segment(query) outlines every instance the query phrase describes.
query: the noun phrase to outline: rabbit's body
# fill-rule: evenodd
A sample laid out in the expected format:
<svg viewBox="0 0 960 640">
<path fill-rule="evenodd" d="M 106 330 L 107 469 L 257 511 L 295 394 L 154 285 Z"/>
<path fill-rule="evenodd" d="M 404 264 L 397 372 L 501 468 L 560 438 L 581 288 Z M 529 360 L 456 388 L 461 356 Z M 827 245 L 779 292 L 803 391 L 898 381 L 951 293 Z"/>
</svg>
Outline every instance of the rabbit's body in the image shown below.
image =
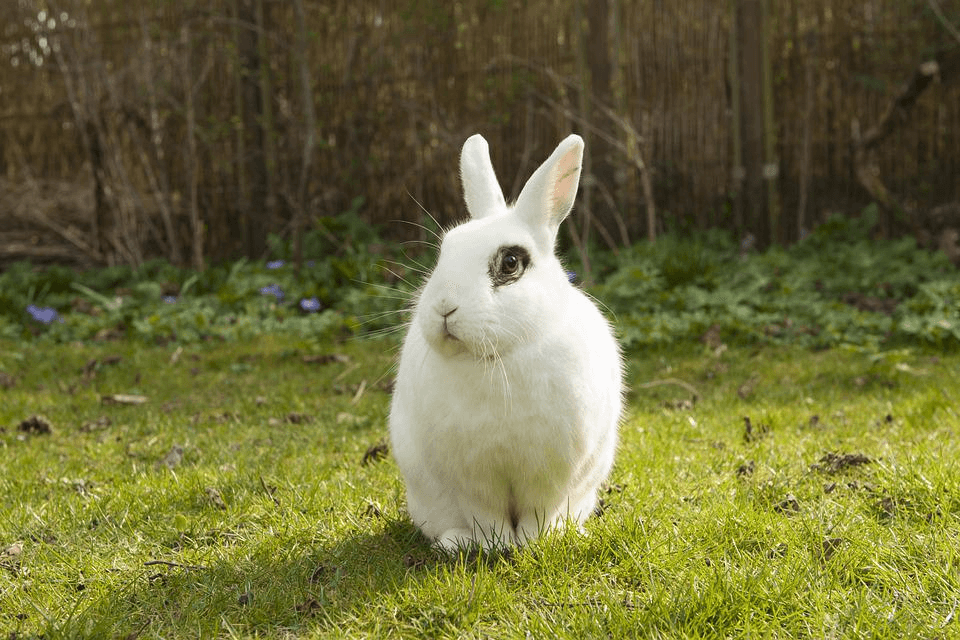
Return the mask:
<svg viewBox="0 0 960 640">
<path fill-rule="evenodd" d="M 523 542 L 565 519 L 581 524 L 595 509 L 598 488 L 610 472 L 616 447 L 616 431 L 621 405 L 621 369 L 619 352 L 608 323 L 587 296 L 571 284 L 552 250 L 556 227 L 545 211 L 530 218 L 519 214 L 553 194 L 557 179 L 569 178 L 562 161 L 574 161 L 578 178 L 580 155 L 544 164 L 527 186 L 540 176 L 541 187 L 509 209 L 496 197 L 489 207 L 471 198 L 467 165 L 463 171 L 472 220 L 450 231 L 444 239 L 438 264 L 422 291 L 402 351 L 390 416 L 392 450 L 406 481 L 409 513 L 423 532 L 449 550 L 476 541 L 485 547 Z M 464 149 L 464 166 L 469 162 L 469 140 Z M 582 153 L 582 141 L 572 151 Z"/>
</svg>

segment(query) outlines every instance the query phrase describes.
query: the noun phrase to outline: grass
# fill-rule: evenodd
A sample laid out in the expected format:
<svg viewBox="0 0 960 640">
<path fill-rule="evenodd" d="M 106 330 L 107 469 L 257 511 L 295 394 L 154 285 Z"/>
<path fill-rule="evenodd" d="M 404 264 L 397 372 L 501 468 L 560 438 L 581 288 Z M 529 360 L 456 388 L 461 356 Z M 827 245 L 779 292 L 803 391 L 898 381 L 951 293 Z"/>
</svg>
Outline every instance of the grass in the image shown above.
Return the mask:
<svg viewBox="0 0 960 640">
<path fill-rule="evenodd" d="M 700 345 L 629 357 L 629 413 L 624 419 L 619 456 L 599 518 L 590 520 L 587 536 L 561 531 L 511 555 L 448 558 L 432 550 L 405 517 L 403 489 L 396 467 L 375 445 L 385 442 L 393 343 L 382 340 L 329 345 L 338 358 L 314 358 L 316 345 L 290 337 L 264 337 L 254 342 L 152 347 L 123 342 L 62 345 L 0 342 L 0 466 L 0 638 L 388 637 L 956 637 L 960 592 L 960 356 L 907 350 L 877 357 L 851 350 L 818 351 L 768 347 L 710 350 Z M 108 404 L 114 394 L 143 395 L 144 404 Z M 48 418 L 51 433 L 21 423 L 35 414 Z"/>
</svg>

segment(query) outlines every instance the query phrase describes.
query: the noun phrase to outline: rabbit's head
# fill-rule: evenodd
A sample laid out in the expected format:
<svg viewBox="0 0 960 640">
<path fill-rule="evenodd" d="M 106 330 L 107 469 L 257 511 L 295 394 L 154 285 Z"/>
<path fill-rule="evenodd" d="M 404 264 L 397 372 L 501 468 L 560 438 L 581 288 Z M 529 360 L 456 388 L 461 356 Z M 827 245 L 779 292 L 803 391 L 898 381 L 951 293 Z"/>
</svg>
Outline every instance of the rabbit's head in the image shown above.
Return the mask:
<svg viewBox="0 0 960 640">
<path fill-rule="evenodd" d="M 430 347 L 450 357 L 462 356 L 487 359 L 505 356 L 520 345 L 535 343 L 539 336 L 549 333 L 566 307 L 565 302 L 573 288 L 553 251 L 559 225 L 571 210 L 577 192 L 583 154 L 583 139 L 570 134 L 528 180 L 515 204 L 507 205 L 491 164 L 487 142 L 479 134 L 468 138 L 461 152 L 461 176 L 470 220 L 448 231 L 443 238 L 438 261 L 417 301 L 414 318 Z"/>
</svg>

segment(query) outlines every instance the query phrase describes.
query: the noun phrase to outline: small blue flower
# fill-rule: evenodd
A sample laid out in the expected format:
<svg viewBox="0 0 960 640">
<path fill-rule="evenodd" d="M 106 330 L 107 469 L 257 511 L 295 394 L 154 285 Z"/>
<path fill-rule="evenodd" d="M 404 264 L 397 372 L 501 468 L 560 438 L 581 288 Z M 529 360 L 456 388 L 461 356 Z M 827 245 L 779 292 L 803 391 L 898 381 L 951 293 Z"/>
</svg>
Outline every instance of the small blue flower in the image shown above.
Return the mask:
<svg viewBox="0 0 960 640">
<path fill-rule="evenodd" d="M 302 310 L 309 313 L 313 313 L 319 311 L 321 307 L 321 304 L 317 297 L 311 297 L 302 299 L 299 304 Z"/>
<path fill-rule="evenodd" d="M 568 281 L 572 283 L 575 282 L 576 278 L 576 273 L 572 271 L 567 271 L 567 273 Z"/>
<path fill-rule="evenodd" d="M 172 304 L 177 302 L 177 298 L 178 297 L 170 295 L 169 295 L 161 297 L 163 302 L 168 304 Z"/>
<path fill-rule="evenodd" d="M 267 269 L 272 270 L 280 268 L 284 266 L 285 262 L 282 260 L 275 260 L 273 261 L 268 261 L 265 265 Z"/>
<path fill-rule="evenodd" d="M 277 302 L 281 302 L 283 299 L 285 294 L 279 285 L 273 284 L 261 288 L 259 291 L 261 295 L 271 295 L 276 298 Z"/>
<path fill-rule="evenodd" d="M 51 307 L 38 307 L 32 304 L 27 306 L 26 311 L 35 320 L 47 325 L 55 321 L 63 322 L 63 320 L 55 309 Z"/>
<path fill-rule="evenodd" d="M 306 266 L 311 268 L 315 266 L 316 262 L 315 260 L 309 260 L 306 262 Z"/>
</svg>

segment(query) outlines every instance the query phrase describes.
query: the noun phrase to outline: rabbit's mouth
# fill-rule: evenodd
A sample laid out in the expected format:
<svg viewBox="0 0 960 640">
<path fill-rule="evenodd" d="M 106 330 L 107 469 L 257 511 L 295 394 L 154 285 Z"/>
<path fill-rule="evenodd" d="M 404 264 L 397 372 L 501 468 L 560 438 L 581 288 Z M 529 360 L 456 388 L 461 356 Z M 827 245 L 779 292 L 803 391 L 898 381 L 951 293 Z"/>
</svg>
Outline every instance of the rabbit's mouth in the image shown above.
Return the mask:
<svg viewBox="0 0 960 640">
<path fill-rule="evenodd" d="M 450 341 L 461 342 L 460 338 L 452 332 L 450 327 L 451 321 L 449 321 L 450 316 L 457 310 L 453 309 L 452 311 L 442 314 L 443 323 L 442 330 L 442 338 L 445 342 Z"/>
<path fill-rule="evenodd" d="M 445 321 L 442 333 L 442 339 L 445 341 L 461 342 L 460 338 L 451 332 Z"/>
<path fill-rule="evenodd" d="M 431 336 L 433 336 L 429 341 L 434 349 L 445 356 L 450 357 L 469 352 L 468 344 L 465 342 L 445 323 Z"/>
</svg>

